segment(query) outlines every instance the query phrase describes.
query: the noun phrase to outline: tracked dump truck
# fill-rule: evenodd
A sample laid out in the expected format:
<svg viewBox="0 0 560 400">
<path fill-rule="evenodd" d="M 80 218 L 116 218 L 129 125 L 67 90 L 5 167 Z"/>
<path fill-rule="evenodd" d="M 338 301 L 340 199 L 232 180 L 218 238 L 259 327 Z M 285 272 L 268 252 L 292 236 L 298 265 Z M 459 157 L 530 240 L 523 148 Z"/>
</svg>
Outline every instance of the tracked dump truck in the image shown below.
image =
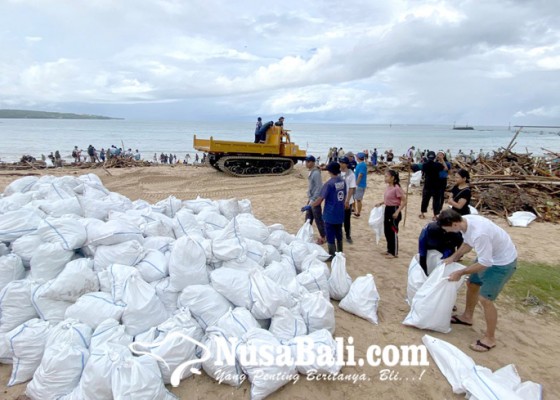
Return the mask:
<svg viewBox="0 0 560 400">
<path fill-rule="evenodd" d="M 304 160 L 306 156 L 306 150 L 300 150 L 298 145 L 291 142 L 289 132 L 278 126 L 271 126 L 266 132 L 264 143 L 258 143 L 214 140 L 212 136 L 208 139 L 198 139 L 195 134 L 193 141 L 193 146 L 197 151 L 207 152 L 210 165 L 218 170 L 234 176 L 243 177 L 266 175 L 284 175 L 289 173 L 293 168 L 294 163 L 300 160 Z"/>
</svg>

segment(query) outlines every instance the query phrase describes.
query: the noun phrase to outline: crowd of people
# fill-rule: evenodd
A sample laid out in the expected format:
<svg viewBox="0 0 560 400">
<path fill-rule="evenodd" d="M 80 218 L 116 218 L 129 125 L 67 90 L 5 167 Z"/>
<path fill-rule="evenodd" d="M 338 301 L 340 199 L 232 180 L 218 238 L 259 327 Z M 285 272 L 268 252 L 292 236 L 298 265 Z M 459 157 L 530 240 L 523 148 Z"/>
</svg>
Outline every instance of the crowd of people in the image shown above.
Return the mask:
<svg viewBox="0 0 560 400">
<path fill-rule="evenodd" d="M 424 175 L 420 218 L 424 219 L 430 199 L 432 200 L 433 219 L 420 231 L 418 239 L 418 262 L 427 277 L 431 272 L 428 262 L 428 251 L 437 249 L 442 255 L 440 261 L 446 264 L 458 261 L 472 249 L 478 257 L 466 267 L 450 275 L 448 281 L 457 281 L 464 275 L 468 275 L 466 307 L 463 313 L 452 316 L 451 323 L 470 326 L 473 322 L 475 305 L 481 302 L 487 327 L 484 335 L 469 346 L 473 351 L 486 352 L 496 346 L 495 334 L 497 322 L 497 313 L 494 303 L 504 286 L 516 270 L 517 260 L 517 251 L 509 235 L 489 219 L 478 215 L 471 215 L 470 206 L 471 194 L 469 185 L 470 175 L 464 168 L 452 171 L 449 151 L 418 151 L 413 145 L 404 156 Z M 308 202 L 301 210 L 309 221 L 316 224 L 319 235 L 315 243 L 322 245 L 326 243 L 331 260 L 337 252 L 343 252 L 343 231 L 346 236 L 346 242 L 352 245 L 351 228 L 351 218 L 360 218 L 363 208 L 362 202 L 367 186 L 367 152 L 344 152 L 343 148 L 330 148 L 328 156 L 328 162 L 324 168 L 328 174 L 328 180 L 323 184 L 321 170 L 314 155 L 306 156 L 305 165 L 308 171 Z M 400 183 L 399 172 L 390 168 L 385 171 L 384 182 L 386 186 L 382 200 L 373 207 L 384 207 L 383 225 L 387 248 L 382 255 L 388 259 L 398 258 L 399 246 L 398 239 L 399 223 L 407 203 L 407 196 Z M 375 167 L 379 152 L 375 148 L 371 153 L 371 164 Z M 451 173 L 456 183 L 447 192 L 447 184 Z M 446 196 L 448 206 L 442 211 Z M 385 155 L 392 154 L 392 150 L 388 150 Z"/>
</svg>

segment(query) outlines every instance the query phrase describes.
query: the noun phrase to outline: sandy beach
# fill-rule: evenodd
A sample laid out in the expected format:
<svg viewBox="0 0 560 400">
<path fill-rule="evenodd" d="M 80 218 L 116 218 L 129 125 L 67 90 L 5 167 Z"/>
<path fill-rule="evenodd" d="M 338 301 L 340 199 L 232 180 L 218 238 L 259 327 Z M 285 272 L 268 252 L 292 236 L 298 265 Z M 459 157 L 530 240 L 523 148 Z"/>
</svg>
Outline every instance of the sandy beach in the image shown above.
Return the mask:
<svg viewBox="0 0 560 400">
<path fill-rule="evenodd" d="M 533 315 L 523 310 L 504 295 L 496 303 L 499 314 L 496 348 L 487 353 L 477 353 L 470 350 L 467 345 L 481 336 L 485 326 L 481 308 L 477 307 L 475 324 L 471 327 L 454 325 L 451 333 L 443 334 L 406 327 L 401 324 L 409 309 L 406 301 L 407 269 L 411 258 L 417 251 L 417 238 L 426 221 L 418 218 L 420 206 L 420 193 L 418 188 L 410 194 L 405 227 L 401 221 L 399 259 L 387 260 L 379 254 L 386 249 L 384 238 L 376 245 L 374 236 L 367 223 L 367 217 L 373 205 L 381 201 L 384 188 L 383 175 L 369 174 L 362 218 L 352 218 L 353 245 L 344 244 L 348 271 L 353 278 L 372 273 L 381 297 L 379 308 L 379 325 L 375 325 L 339 309 L 334 301 L 336 312 L 336 336 L 353 337 L 356 348 L 356 358 L 363 357 L 369 345 L 402 345 L 421 344 L 421 338 L 426 333 L 454 344 L 474 359 L 478 364 L 494 369 L 513 363 L 523 380 L 532 380 L 543 385 L 545 398 L 554 398 L 560 391 L 557 368 L 557 356 L 560 345 L 560 319 L 550 315 Z M 282 223 L 290 233 L 296 233 L 304 221 L 299 209 L 306 203 L 307 171 L 300 165 L 289 175 L 277 177 L 233 178 L 209 168 L 185 167 L 181 165 L 125 169 L 110 169 L 110 175 L 101 169 L 88 170 L 67 168 L 46 171 L 0 172 L 0 190 L 4 189 L 10 182 L 27 174 L 80 175 L 91 171 L 99 175 L 107 189 L 123 194 L 132 200 L 141 199 L 154 203 L 171 195 L 184 200 L 198 196 L 214 199 L 238 198 L 251 200 L 255 216 L 267 224 Z M 429 367 L 394 367 L 393 380 L 384 379 L 381 369 L 367 366 L 343 367 L 342 374 L 365 374 L 366 380 L 358 382 L 324 382 L 308 381 L 302 375 L 296 384 L 288 384 L 268 398 L 273 399 L 309 400 L 382 398 L 387 399 L 461 399 L 465 396 L 453 394 L 450 386 L 431 359 Z M 520 260 L 553 264 L 560 260 L 560 246 L 552 241 L 560 237 L 560 225 L 545 223 L 533 223 L 527 228 L 510 228 L 503 219 L 493 219 L 510 234 L 518 249 Z M 183 380 L 180 387 L 169 389 L 181 399 L 250 399 L 250 387 L 247 381 L 238 389 L 219 384 L 204 374 Z M 25 392 L 25 384 L 6 388 L 12 365 L 1 365 L 0 369 L 1 399 L 16 399 Z M 458 297 L 458 308 L 462 311 L 465 290 L 463 286 Z M 323 172 L 323 180 L 327 180 L 327 173 Z"/>
</svg>

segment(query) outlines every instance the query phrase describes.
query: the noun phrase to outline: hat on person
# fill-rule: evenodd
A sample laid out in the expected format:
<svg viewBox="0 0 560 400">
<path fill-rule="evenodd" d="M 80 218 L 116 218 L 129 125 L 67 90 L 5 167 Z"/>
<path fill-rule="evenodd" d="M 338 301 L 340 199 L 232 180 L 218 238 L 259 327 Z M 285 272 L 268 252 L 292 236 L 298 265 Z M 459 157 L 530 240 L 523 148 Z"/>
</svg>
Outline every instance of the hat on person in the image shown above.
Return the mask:
<svg viewBox="0 0 560 400">
<path fill-rule="evenodd" d="M 356 154 L 357 158 L 362 160 L 365 159 L 365 154 L 362 152 L 360 152 Z"/>
<path fill-rule="evenodd" d="M 351 152 L 348 152 L 344 155 L 349 158 L 351 157 L 354 157 L 354 153 L 350 151 Z"/>
<path fill-rule="evenodd" d="M 340 167 L 339 163 L 335 162 L 332 162 L 328 164 L 326 168 L 327 170 L 328 171 L 334 175 L 339 175 L 340 173 Z"/>
<path fill-rule="evenodd" d="M 444 151 L 440 149 L 441 150 L 438 150 L 437 154 L 441 154 L 440 153 L 444 155 L 445 155 L 445 152 Z"/>
<path fill-rule="evenodd" d="M 349 158 L 345 156 L 344 156 L 340 158 L 339 159 L 339 163 L 349 164 L 350 162 Z"/>
<path fill-rule="evenodd" d="M 429 151 L 427 155 L 427 158 L 431 160 L 435 159 L 436 157 L 436 155 L 434 151 Z"/>
<path fill-rule="evenodd" d="M 316 158 L 312 155 L 310 155 L 306 157 L 305 160 L 306 161 L 315 162 L 316 160 Z"/>
</svg>

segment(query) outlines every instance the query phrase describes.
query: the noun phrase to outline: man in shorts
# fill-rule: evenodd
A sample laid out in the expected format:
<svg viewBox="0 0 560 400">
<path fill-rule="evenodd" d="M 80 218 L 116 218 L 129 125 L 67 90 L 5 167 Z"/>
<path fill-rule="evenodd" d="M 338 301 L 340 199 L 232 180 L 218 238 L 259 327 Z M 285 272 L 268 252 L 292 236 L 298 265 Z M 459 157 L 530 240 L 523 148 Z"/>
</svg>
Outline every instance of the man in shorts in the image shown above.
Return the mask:
<svg viewBox="0 0 560 400">
<path fill-rule="evenodd" d="M 367 166 L 365 162 L 365 154 L 361 152 L 356 154 L 356 156 L 358 163 L 355 170 L 356 185 L 356 189 L 354 197 L 356 208 L 355 206 L 354 217 L 360 217 L 362 208 L 362 202 L 367 185 Z"/>
<path fill-rule="evenodd" d="M 469 266 L 453 273 L 448 277 L 449 281 L 457 281 L 464 275 L 470 274 L 467 286 L 466 306 L 463 314 L 452 316 L 452 323 L 472 326 L 474 311 L 478 301 L 482 305 L 486 322 L 486 335 L 469 346 L 472 350 L 480 352 L 487 352 L 496 346 L 495 333 L 497 322 L 497 312 L 494 303 L 504 286 L 516 270 L 517 262 L 517 251 L 509 235 L 501 228 L 488 219 L 478 215 L 467 215 L 463 216 L 451 209 L 446 209 L 439 214 L 437 221 L 441 228 L 448 232 L 460 232 L 463 237 L 463 244 L 453 255 L 443 261 L 447 263 L 455 262 L 472 249 L 477 253 L 477 260 Z"/>
</svg>

